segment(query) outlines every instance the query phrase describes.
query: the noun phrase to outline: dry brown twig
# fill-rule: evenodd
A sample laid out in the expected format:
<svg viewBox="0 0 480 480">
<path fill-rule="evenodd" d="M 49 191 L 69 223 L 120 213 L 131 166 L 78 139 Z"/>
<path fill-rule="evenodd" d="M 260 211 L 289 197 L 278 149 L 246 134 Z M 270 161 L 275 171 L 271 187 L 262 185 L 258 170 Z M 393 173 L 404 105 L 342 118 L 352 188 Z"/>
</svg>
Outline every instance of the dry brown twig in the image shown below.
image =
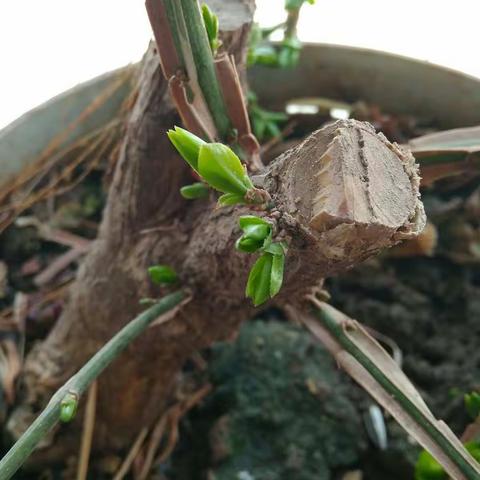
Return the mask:
<svg viewBox="0 0 480 480">
<path fill-rule="evenodd" d="M 34 283 L 35 285 L 40 288 L 44 287 L 52 281 L 55 277 L 69 266 L 73 262 L 77 260 L 85 254 L 86 250 L 72 248 L 63 254 L 58 256 L 48 267 L 34 277 Z"/>
<path fill-rule="evenodd" d="M 95 380 L 91 385 L 88 391 L 85 414 L 84 416 L 82 438 L 76 480 L 86 480 L 88 472 L 88 468 L 90 455 L 95 424 L 96 404 L 97 398 L 98 384 Z"/>
<path fill-rule="evenodd" d="M 136 439 L 126 457 L 124 461 L 115 475 L 113 480 L 122 480 L 128 473 L 143 444 L 146 437 L 147 438 L 148 430 L 145 426 L 139 433 Z"/>
<path fill-rule="evenodd" d="M 120 124 L 117 120 L 96 132 L 80 154 L 73 157 L 73 160 L 64 167 L 59 174 L 53 176 L 46 186 L 36 189 L 32 186 L 23 196 L 21 190 L 17 190 L 15 197 L 21 197 L 20 199 L 16 198 L 9 203 L 3 202 L 3 206 L 0 210 L 1 219 L 0 222 L 0 233 L 13 222 L 18 215 L 38 203 L 54 196 L 62 195 L 69 191 L 83 181 L 90 172 L 97 167 L 108 151 L 112 149 L 117 140 Z M 69 152 L 76 149 L 72 146 L 67 148 L 65 153 L 60 152 L 58 161 L 68 157 Z M 76 170 L 80 165 L 84 165 L 82 172 L 71 180 L 71 178 Z M 34 176 L 33 181 L 39 184 L 39 178 Z M 46 176 L 49 171 L 42 173 L 42 176 Z"/>
<path fill-rule="evenodd" d="M 139 476 L 139 480 L 146 480 L 154 463 L 163 463 L 171 454 L 178 440 L 178 433 L 179 423 L 182 417 L 191 409 L 199 403 L 212 391 L 212 384 L 206 384 L 194 393 L 194 394 L 169 408 L 161 417 L 153 429 L 147 448 L 144 461 Z M 155 456 L 167 429 L 169 428 L 168 438 L 166 444 L 155 460 Z"/>
<path fill-rule="evenodd" d="M 3 319 L 0 323 L 1 332 L 3 337 L 0 342 L 0 369 L 1 387 L 5 396 L 8 405 L 13 405 L 15 400 L 16 390 L 16 381 L 21 372 L 23 364 L 25 328 L 25 324 L 29 308 L 29 295 L 19 292 L 15 296 L 14 304 L 11 317 Z"/>
<path fill-rule="evenodd" d="M 81 112 L 79 116 L 54 137 L 44 150 L 38 155 L 37 159 L 20 172 L 16 178 L 7 185 L 3 185 L 0 194 L 0 205 L 4 203 L 5 199 L 27 182 L 34 178 L 59 150 L 62 144 L 75 129 L 80 124 L 92 115 L 123 85 L 132 79 L 135 68 L 126 69 L 119 73 L 118 79 L 111 83 Z"/>
</svg>

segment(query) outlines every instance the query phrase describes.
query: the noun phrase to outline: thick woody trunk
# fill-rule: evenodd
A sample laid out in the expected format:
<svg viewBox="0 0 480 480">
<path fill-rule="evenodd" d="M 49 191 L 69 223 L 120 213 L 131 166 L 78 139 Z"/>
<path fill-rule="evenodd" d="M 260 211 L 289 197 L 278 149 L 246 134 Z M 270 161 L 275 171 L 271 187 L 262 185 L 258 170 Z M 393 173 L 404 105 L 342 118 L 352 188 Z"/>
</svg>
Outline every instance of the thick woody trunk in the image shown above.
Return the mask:
<svg viewBox="0 0 480 480">
<path fill-rule="evenodd" d="M 195 351 L 234 334 L 241 322 L 252 314 L 253 309 L 244 296 L 246 278 L 254 257 L 236 252 L 234 242 L 239 235 L 237 217 L 247 211 L 244 207 L 215 208 L 215 198 L 188 202 L 179 195 L 179 187 L 191 181 L 191 175 L 185 164 L 172 149 L 165 134 L 178 120 L 168 96 L 155 51 L 152 47 L 145 57 L 139 80 L 139 95 L 128 124 L 127 132 L 111 189 L 99 237 L 80 270 L 67 307 L 47 340 L 33 349 L 27 360 L 24 375 L 24 402 L 11 417 L 9 427 L 16 436 L 24 429 L 56 388 L 140 310 L 139 299 L 146 296 L 158 296 L 162 293 L 148 282 L 146 271 L 148 266 L 157 263 L 172 265 L 179 273 L 183 284 L 191 289 L 193 298 L 174 319 L 164 325 L 151 328 L 118 359 L 100 379 L 94 440 L 96 449 L 116 449 L 128 446 L 142 426 L 151 426 L 172 398 L 182 365 Z M 254 178 L 256 183 L 269 191 L 277 208 L 270 215 L 278 236 L 289 240 L 284 287 L 275 301 L 279 305 L 301 302 L 304 295 L 325 277 L 346 269 L 384 248 L 423 229 L 424 215 L 418 196 L 418 178 L 412 157 L 392 145 L 367 125 L 352 121 L 337 123 L 314 133 L 301 145 L 285 154 Z M 219 23 L 230 30 L 225 39 L 242 70 L 251 6 L 239 0 L 232 0 L 224 22 L 221 15 Z"/>
</svg>

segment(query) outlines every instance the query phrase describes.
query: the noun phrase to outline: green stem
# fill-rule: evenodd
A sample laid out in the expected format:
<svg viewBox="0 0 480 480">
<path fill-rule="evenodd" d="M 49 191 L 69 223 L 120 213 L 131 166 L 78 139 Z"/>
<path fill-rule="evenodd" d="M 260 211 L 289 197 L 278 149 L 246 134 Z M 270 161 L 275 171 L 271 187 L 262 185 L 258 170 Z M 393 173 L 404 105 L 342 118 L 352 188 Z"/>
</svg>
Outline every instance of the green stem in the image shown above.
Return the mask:
<svg viewBox="0 0 480 480">
<path fill-rule="evenodd" d="M 165 9 L 167 16 L 170 29 L 176 49 L 176 51 L 182 67 L 185 68 L 186 64 L 184 57 L 183 51 L 181 47 L 182 44 L 181 39 L 187 35 L 183 30 L 183 21 L 182 10 L 180 5 L 178 5 L 178 0 L 165 0 Z"/>
<path fill-rule="evenodd" d="M 299 18 L 300 8 L 296 8 L 298 9 L 287 10 L 287 19 L 285 23 L 285 35 L 284 33 L 285 38 L 295 38 L 297 35 L 297 26 Z"/>
<path fill-rule="evenodd" d="M 189 45 L 191 49 L 197 73 L 199 85 L 209 109 L 216 127 L 222 140 L 226 141 L 229 135 L 231 126 L 222 92 L 217 78 L 210 46 L 199 5 L 197 0 L 168 0 L 167 3 L 172 2 L 173 8 L 177 11 L 182 10 L 188 34 Z M 175 29 L 174 24 L 170 28 Z"/>
<path fill-rule="evenodd" d="M 179 291 L 166 296 L 157 303 L 131 321 L 121 330 L 102 348 L 72 377 L 54 394 L 45 409 L 7 453 L 0 462 L 0 479 L 5 480 L 10 479 L 26 460 L 43 437 L 59 422 L 61 403 L 68 393 L 80 396 L 87 388 L 118 355 L 155 320 L 160 316 L 180 304 L 185 297 L 184 292 Z"/>
<path fill-rule="evenodd" d="M 425 414 L 412 403 L 408 398 L 376 365 L 344 332 L 342 326 L 327 311 L 315 309 L 315 313 L 319 316 L 323 324 L 343 348 L 355 358 L 372 376 L 382 387 L 382 388 L 392 396 L 410 416 L 430 437 L 435 442 L 457 467 L 468 480 L 479 480 L 480 476 L 480 472 L 471 465 L 457 450 L 457 449 L 450 441 Z"/>
</svg>

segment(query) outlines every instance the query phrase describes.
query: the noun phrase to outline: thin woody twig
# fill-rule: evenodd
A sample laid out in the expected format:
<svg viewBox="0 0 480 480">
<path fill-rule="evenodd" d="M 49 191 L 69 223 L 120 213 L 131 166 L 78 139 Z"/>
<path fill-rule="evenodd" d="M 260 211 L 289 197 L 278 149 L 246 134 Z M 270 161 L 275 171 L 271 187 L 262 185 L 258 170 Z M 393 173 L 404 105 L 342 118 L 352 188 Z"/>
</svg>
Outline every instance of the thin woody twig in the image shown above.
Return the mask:
<svg viewBox="0 0 480 480">
<path fill-rule="evenodd" d="M 95 380 L 90 387 L 88 392 L 87 401 L 84 419 L 81 445 L 79 457 L 79 462 L 77 472 L 77 480 L 86 480 L 88 472 L 88 468 L 92 442 L 95 423 L 98 384 Z"/>
<path fill-rule="evenodd" d="M 122 480 L 128 473 L 146 438 L 148 433 L 148 429 L 144 426 L 138 435 L 127 456 L 117 472 L 112 480 Z"/>
<path fill-rule="evenodd" d="M 163 414 L 155 427 L 149 440 L 144 462 L 139 476 L 139 480 L 146 480 L 154 463 L 155 455 L 168 427 L 170 427 L 167 443 L 162 452 L 158 455 L 157 460 L 158 463 L 164 462 L 170 455 L 176 445 L 178 437 L 178 424 L 180 420 L 185 414 L 188 411 L 196 405 L 207 395 L 211 392 L 212 388 L 211 384 L 206 384 L 185 400 L 174 405 Z"/>
<path fill-rule="evenodd" d="M 263 166 L 259 154 L 260 150 L 260 146 L 256 138 L 252 132 L 245 99 L 240 81 L 233 57 L 223 54 L 215 60 L 216 73 L 220 83 L 229 117 L 233 127 L 237 132 L 237 142 L 245 151 L 248 155 L 248 167 L 253 172 L 260 170 Z"/>
<path fill-rule="evenodd" d="M 86 253 L 84 250 L 72 248 L 63 254 L 58 257 L 44 270 L 34 277 L 34 284 L 38 287 L 42 287 L 49 283 L 53 279 L 73 262 Z"/>
</svg>

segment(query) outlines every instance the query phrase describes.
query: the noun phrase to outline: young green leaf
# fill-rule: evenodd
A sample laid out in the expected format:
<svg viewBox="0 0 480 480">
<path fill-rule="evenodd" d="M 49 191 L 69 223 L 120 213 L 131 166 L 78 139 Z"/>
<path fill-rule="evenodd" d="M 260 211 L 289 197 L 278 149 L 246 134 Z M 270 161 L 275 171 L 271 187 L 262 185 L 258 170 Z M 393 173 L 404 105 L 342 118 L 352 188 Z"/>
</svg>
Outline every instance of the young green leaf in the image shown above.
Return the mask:
<svg viewBox="0 0 480 480">
<path fill-rule="evenodd" d="M 246 202 L 244 196 L 245 195 L 240 195 L 228 193 L 227 194 L 221 195 L 218 200 L 218 204 L 221 206 L 226 206 L 240 204 L 245 204 Z"/>
<path fill-rule="evenodd" d="M 198 161 L 198 172 L 210 186 L 224 193 L 229 193 L 244 196 L 248 190 L 254 188 L 252 183 L 245 170 L 245 169 L 237 155 L 228 147 L 220 143 L 210 143 L 201 146 Z"/>
<path fill-rule="evenodd" d="M 258 306 L 267 301 L 270 297 L 270 280 L 273 256 L 267 253 L 260 256 L 255 263 L 252 268 L 249 275 L 246 288 L 246 296 L 252 299 L 254 306 Z"/>
<path fill-rule="evenodd" d="M 278 124 L 287 120 L 289 116 L 282 112 L 274 112 L 266 110 L 260 107 L 256 95 L 249 91 L 248 98 L 248 106 L 250 118 L 255 135 L 260 141 L 270 137 L 278 137 L 282 134 Z"/>
<path fill-rule="evenodd" d="M 425 450 L 423 450 L 419 455 L 415 468 L 415 480 L 445 480 L 449 477 L 442 466 L 434 459 L 432 455 Z M 477 441 L 471 441 L 464 444 L 465 448 L 469 453 L 477 462 L 480 461 L 480 443 Z"/>
<path fill-rule="evenodd" d="M 208 197 L 209 189 L 207 185 L 201 182 L 197 182 L 190 185 L 187 185 L 181 188 L 180 189 L 180 194 L 186 199 L 190 200 L 204 198 Z"/>
<path fill-rule="evenodd" d="M 254 240 L 261 241 L 263 242 L 269 235 L 271 231 L 271 227 L 268 225 L 262 225 L 253 225 L 249 226 L 244 229 L 245 233 L 244 237 L 248 237 Z"/>
<path fill-rule="evenodd" d="M 283 282 L 285 255 L 281 254 L 282 255 L 273 255 L 272 262 L 271 274 L 270 283 L 270 297 L 274 297 L 280 290 Z"/>
<path fill-rule="evenodd" d="M 261 248 L 262 243 L 263 245 L 263 240 L 260 242 L 251 238 L 250 238 L 243 236 L 238 239 L 237 240 L 235 244 L 235 248 L 240 251 L 247 253 L 253 253 Z"/>
<path fill-rule="evenodd" d="M 64 398 L 61 402 L 60 407 L 60 421 L 66 423 L 71 421 L 75 416 L 77 410 L 78 404 L 78 396 L 73 393 L 67 393 Z"/>
<path fill-rule="evenodd" d="M 465 394 L 464 399 L 465 406 L 468 413 L 472 419 L 476 419 L 480 414 L 480 394 L 476 392 L 472 392 L 469 394 Z"/>
<path fill-rule="evenodd" d="M 446 480 L 448 477 L 444 469 L 435 459 L 430 453 L 424 450 L 419 454 L 415 467 L 415 480 Z"/>
<path fill-rule="evenodd" d="M 259 217 L 251 215 L 240 216 L 239 222 L 240 226 L 244 233 L 236 242 L 236 249 L 247 253 L 252 253 L 260 249 L 264 249 L 270 245 L 272 234 L 272 228 L 270 223 Z"/>
<path fill-rule="evenodd" d="M 244 230 L 252 226 L 261 225 L 271 227 L 271 224 L 269 222 L 262 218 L 254 215 L 244 215 L 239 217 L 239 224 L 241 229 Z"/>
<path fill-rule="evenodd" d="M 272 254 L 276 256 L 284 256 L 286 252 L 286 244 L 283 242 L 276 242 L 269 245 L 265 248 L 265 251 Z"/>
<path fill-rule="evenodd" d="M 176 126 L 175 125 L 174 130 L 169 130 L 167 134 L 170 140 L 180 154 L 189 165 L 198 173 L 198 160 L 200 148 L 207 143 L 200 138 L 186 130 Z"/>
<path fill-rule="evenodd" d="M 271 242 L 271 229 L 269 226 L 261 225 L 255 225 L 247 228 L 243 235 L 237 240 L 236 245 L 237 250 L 242 251 L 248 253 L 252 253 L 263 248 L 264 248 L 265 244 Z"/>
<path fill-rule="evenodd" d="M 247 282 L 246 291 L 246 296 L 252 299 L 254 306 L 258 306 L 274 296 L 280 291 L 283 281 L 284 266 L 285 258 L 285 254 L 278 255 L 266 252 L 260 256 L 251 269 Z"/>
<path fill-rule="evenodd" d="M 476 440 L 465 443 L 465 445 L 464 445 L 466 449 L 474 459 L 478 462 L 480 462 L 480 441 L 474 441 Z"/>
<path fill-rule="evenodd" d="M 301 44 L 299 40 L 295 37 L 290 37 L 285 39 L 284 39 L 280 47 L 280 50 L 278 56 L 278 63 L 281 68 L 291 68 L 295 66 L 298 62 L 300 54 L 301 48 Z"/>
<path fill-rule="evenodd" d="M 265 133 L 268 129 L 268 125 L 264 118 L 260 116 L 253 116 L 252 114 L 251 119 L 253 126 L 254 133 L 257 138 L 257 139 L 262 140 L 265 138 Z"/>
<path fill-rule="evenodd" d="M 177 282 L 178 278 L 176 273 L 171 267 L 164 265 L 156 265 L 148 268 L 148 272 L 151 279 L 154 283 L 159 284 L 172 284 Z"/>
<path fill-rule="evenodd" d="M 219 46 L 218 34 L 219 28 L 219 23 L 218 18 L 209 8 L 207 4 L 202 4 L 201 10 L 205 27 L 209 41 L 211 49 L 214 55 Z"/>
<path fill-rule="evenodd" d="M 274 67 L 278 65 L 278 53 L 276 49 L 271 45 L 259 45 L 250 49 L 248 56 L 248 64 L 251 65 L 257 64 L 266 66 L 270 67 Z"/>
</svg>

